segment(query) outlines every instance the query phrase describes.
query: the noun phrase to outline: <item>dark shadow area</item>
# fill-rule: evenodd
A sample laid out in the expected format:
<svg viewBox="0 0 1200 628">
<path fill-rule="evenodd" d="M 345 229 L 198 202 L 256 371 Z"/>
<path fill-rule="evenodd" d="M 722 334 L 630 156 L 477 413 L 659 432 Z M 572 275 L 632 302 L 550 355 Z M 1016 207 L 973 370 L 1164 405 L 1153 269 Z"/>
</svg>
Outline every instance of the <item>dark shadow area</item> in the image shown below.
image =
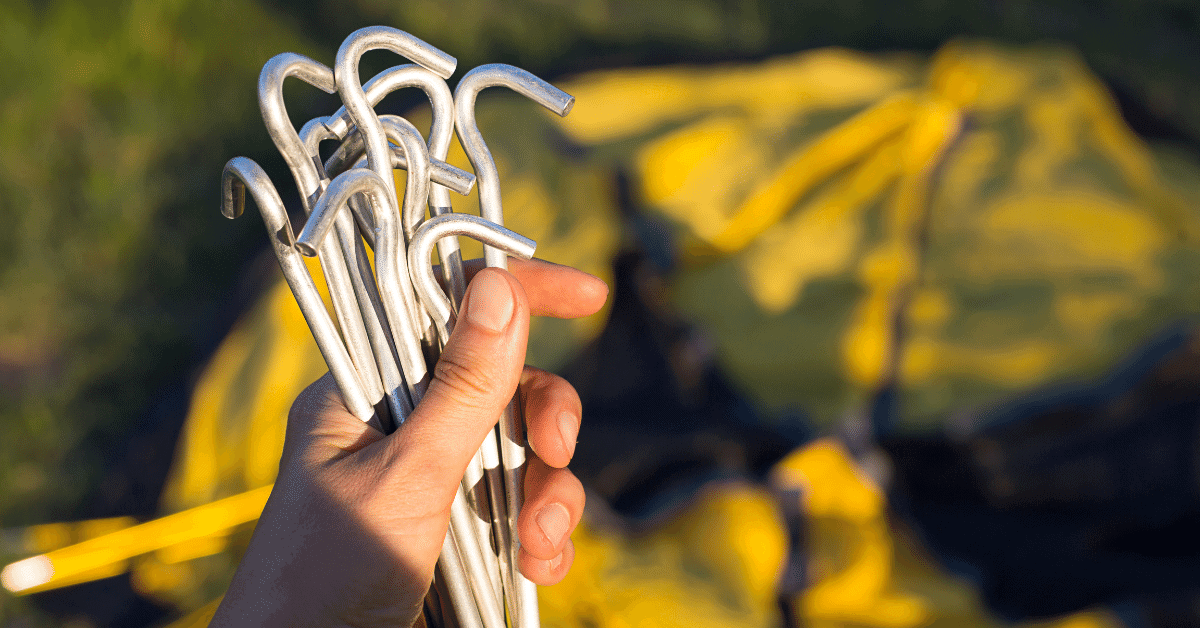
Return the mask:
<svg viewBox="0 0 1200 628">
<path fill-rule="evenodd" d="M 135 593 L 130 583 L 130 574 L 126 574 L 36 594 L 34 599 L 39 606 L 45 609 L 59 609 L 62 613 L 61 622 L 66 623 L 70 618 L 85 617 L 94 625 L 116 628 L 136 628 L 158 624 L 170 618 L 172 611 Z"/>
<path fill-rule="evenodd" d="M 584 417 L 571 470 L 621 515 L 639 519 L 655 518 L 689 500 L 700 486 L 715 479 L 741 477 L 760 480 L 775 462 L 814 434 L 802 415 L 769 422 L 732 384 L 716 363 L 711 343 L 700 330 L 675 312 L 664 294 L 666 276 L 675 260 L 670 228 L 636 210 L 626 173 L 614 175 L 628 245 L 615 259 L 610 314 L 604 330 L 562 373 L 576 387 L 582 400 Z M 770 425 L 783 426 L 784 434 Z"/>
<path fill-rule="evenodd" d="M 1188 325 L 1166 331 L 1098 382 L 1040 390 L 975 417 L 959 437 L 885 438 L 880 443 L 895 464 L 892 504 L 948 566 L 966 568 L 991 606 L 1009 618 L 1045 617 L 1099 605 L 1133 604 L 1146 616 L 1171 607 L 1170 615 L 1200 622 L 1196 606 L 1180 616 L 1186 600 L 1200 599 L 1200 448 L 1200 349 L 1195 328 Z"/>
</svg>

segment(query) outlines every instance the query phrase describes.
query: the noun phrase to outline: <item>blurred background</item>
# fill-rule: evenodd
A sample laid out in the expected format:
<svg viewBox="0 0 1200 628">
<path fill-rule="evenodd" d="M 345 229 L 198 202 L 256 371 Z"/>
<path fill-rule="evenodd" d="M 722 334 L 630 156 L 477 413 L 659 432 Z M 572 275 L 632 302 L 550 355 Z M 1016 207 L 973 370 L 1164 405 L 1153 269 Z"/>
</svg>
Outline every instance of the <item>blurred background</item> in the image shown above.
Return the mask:
<svg viewBox="0 0 1200 628">
<path fill-rule="evenodd" d="M 479 97 L 479 123 L 500 165 L 510 226 L 539 241 L 539 257 L 597 273 L 614 287 L 607 310 L 585 321 L 539 321 L 531 339 L 531 362 L 567 375 L 583 395 L 586 416 L 573 468 L 589 488 L 589 511 L 575 539 L 579 562 L 565 583 L 541 591 L 546 626 L 1200 626 L 1200 283 L 1200 6 L 1180 0 L 845 1 L 715 0 L 463 0 L 12 2 L 0 9 L 0 214 L 0 561 L 55 551 L 56 581 L 18 596 L 0 590 L 0 623 L 10 626 L 203 626 L 245 545 L 278 461 L 282 421 L 295 394 L 325 370 L 275 266 L 255 211 L 234 222 L 219 216 L 219 176 L 225 160 L 242 154 L 262 163 L 296 216 L 295 188 L 260 121 L 255 92 L 259 68 L 276 53 L 293 50 L 330 65 L 340 41 L 358 27 L 384 23 L 410 32 L 459 58 L 459 76 L 479 63 L 510 62 L 575 94 L 577 107 L 561 121 L 506 93 Z M 284 88 L 294 124 L 335 110 L 336 99 L 294 82 Z M 427 128 L 430 112 L 420 94 L 396 93 L 378 107 Z M 380 51 L 363 58 L 364 77 L 401 61 Z M 120 551 L 102 560 L 77 548 L 91 538 Z M 468 166 L 456 143 L 451 162 Z"/>
</svg>

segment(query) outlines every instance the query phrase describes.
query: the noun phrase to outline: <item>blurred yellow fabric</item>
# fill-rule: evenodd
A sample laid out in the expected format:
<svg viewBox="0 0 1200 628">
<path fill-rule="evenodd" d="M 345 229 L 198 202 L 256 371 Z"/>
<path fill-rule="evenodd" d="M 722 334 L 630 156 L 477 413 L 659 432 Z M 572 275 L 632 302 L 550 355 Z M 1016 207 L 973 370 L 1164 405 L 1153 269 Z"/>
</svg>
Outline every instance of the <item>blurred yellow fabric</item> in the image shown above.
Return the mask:
<svg viewBox="0 0 1200 628">
<path fill-rule="evenodd" d="M 613 70 L 588 74 L 566 85 L 580 103 L 558 128 L 639 181 L 642 210 L 659 213 L 680 228 L 686 249 L 669 288 L 675 305 L 714 337 L 722 367 L 765 408 L 805 407 L 826 425 L 889 382 L 899 385 L 904 429 L 928 429 L 957 408 L 987 403 L 1047 381 L 1097 375 L 1168 322 L 1196 313 L 1196 260 L 1197 163 L 1151 149 L 1127 127 L 1107 90 L 1071 51 L 1052 47 L 1012 49 L 981 42 L 950 43 L 925 64 L 905 55 L 868 55 L 839 50 L 812 51 L 752 66 Z M 607 94 L 629 95 L 646 92 L 648 107 L 615 105 Z"/>
<path fill-rule="evenodd" d="M 777 581 L 788 551 L 785 527 L 772 493 L 754 485 L 724 482 L 708 485 L 684 508 L 649 532 L 633 533 L 610 518 L 590 513 L 573 536 L 577 552 L 576 564 L 564 582 L 540 591 L 542 617 L 546 626 L 778 626 Z M 812 579 L 806 591 L 790 601 L 808 626 L 882 626 L 893 628 L 924 626 L 1004 626 L 989 616 L 969 585 L 942 572 L 909 538 L 890 529 L 882 493 L 834 440 L 819 440 L 794 452 L 778 464 L 770 476 L 777 487 L 799 489 L 808 521 L 806 552 Z M 159 521 L 112 533 L 107 537 L 109 549 L 118 552 L 129 543 L 154 543 L 166 533 L 181 539 L 194 532 L 192 542 L 201 544 L 223 520 L 231 528 L 247 519 L 239 505 L 216 509 L 206 505 Z M 1069 628 L 1112 628 L 1121 624 L 1106 611 L 1091 611 L 1036 625 Z M 174 628 L 205 625 L 215 609 L 215 600 L 172 624 Z M 255 504 L 260 509 L 267 492 L 262 489 L 228 499 Z M 160 550 L 153 561 L 141 564 L 140 571 L 157 569 L 153 564 L 173 564 Z M 207 525 L 180 525 L 179 516 L 213 523 Z M 163 586 L 185 587 L 192 583 L 167 580 Z M 149 583 L 146 593 L 162 592 Z"/>
<path fill-rule="evenodd" d="M 802 404 L 827 423 L 887 380 L 901 384 L 904 416 L 925 427 L 954 409 L 1056 378 L 1099 372 L 1152 329 L 1200 304 L 1193 279 L 1200 267 L 1191 202 L 1200 192 L 1177 181 L 1200 172 L 1193 163 L 1176 159 L 1167 177 L 1157 155 L 1125 126 L 1109 94 L 1073 54 L 1057 48 L 1008 49 L 967 41 L 949 45 L 931 59 L 821 49 L 752 65 L 612 70 L 581 75 L 562 85 L 579 103 L 562 121 L 513 96 L 480 96 L 480 124 L 503 174 L 507 225 L 537 240 L 539 256 L 608 277 L 611 257 L 631 235 L 622 229 L 620 203 L 629 201 L 675 225 L 684 244 L 679 271 L 668 288 L 675 305 L 716 337 L 720 364 L 755 401 L 769 408 Z M 132 568 L 138 590 L 185 611 L 200 609 L 176 625 L 201 625 L 246 539 L 245 513 L 202 509 L 219 499 L 264 490 L 275 478 L 289 403 L 326 368 L 285 285 L 279 281 L 231 332 L 199 379 L 163 501 L 164 513 L 205 512 L 211 527 L 106 568 Z M 775 493 L 760 485 L 710 484 L 682 510 L 649 531 L 634 531 L 594 507 L 574 537 L 578 563 L 564 583 L 541 591 L 546 626 L 764 626 L 780 624 L 777 585 L 790 549 Z M 998 626 L 967 583 L 948 574 L 887 516 L 884 496 L 835 442 L 821 439 L 780 462 L 772 481 L 800 491 L 807 520 L 809 587 L 787 603 L 812 626 Z M 558 367 L 601 329 L 599 317 L 581 322 L 539 321 L 531 339 L 531 362 Z M 1098 609 L 1043 624 L 1075 628 L 1119 625 L 1112 615 Z M 623 201 L 614 189 L 618 171 L 633 177 L 634 194 Z M 475 211 L 471 198 L 455 200 L 457 210 Z M 469 166 L 457 144 L 449 161 Z M 898 320 L 906 322 L 907 337 L 897 337 Z M 412 116 L 422 129 L 427 113 Z"/>
</svg>

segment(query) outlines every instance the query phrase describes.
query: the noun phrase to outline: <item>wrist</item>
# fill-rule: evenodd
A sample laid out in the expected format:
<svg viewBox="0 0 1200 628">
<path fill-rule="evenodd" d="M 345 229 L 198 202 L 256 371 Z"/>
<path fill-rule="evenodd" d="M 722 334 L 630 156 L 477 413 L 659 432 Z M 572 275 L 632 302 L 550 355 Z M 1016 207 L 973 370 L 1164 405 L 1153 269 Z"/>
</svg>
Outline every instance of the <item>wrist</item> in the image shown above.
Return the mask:
<svg viewBox="0 0 1200 628">
<path fill-rule="evenodd" d="M 321 591 L 320 578 L 303 560 L 309 553 L 302 550 L 305 534 L 298 524 L 302 518 L 280 507 L 300 497 L 284 488 L 286 484 L 280 477 L 256 526 L 253 536 L 210 626 L 297 626 L 337 626 L 326 596 L 330 591 Z"/>
</svg>

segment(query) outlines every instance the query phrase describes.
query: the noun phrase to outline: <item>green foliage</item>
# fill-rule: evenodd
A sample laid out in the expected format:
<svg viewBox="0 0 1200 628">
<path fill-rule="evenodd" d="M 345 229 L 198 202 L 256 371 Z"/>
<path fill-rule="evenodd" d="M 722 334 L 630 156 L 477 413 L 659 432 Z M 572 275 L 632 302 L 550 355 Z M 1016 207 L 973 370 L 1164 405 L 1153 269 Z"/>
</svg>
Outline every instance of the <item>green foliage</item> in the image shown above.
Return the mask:
<svg viewBox="0 0 1200 628">
<path fill-rule="evenodd" d="M 0 484 L 8 487 L 0 501 L 4 526 L 71 516 L 85 494 L 94 492 L 101 460 L 119 453 L 123 437 L 161 387 L 188 370 L 205 340 L 190 335 L 218 312 L 254 242 L 248 224 L 230 225 L 217 216 L 220 164 L 237 150 L 263 151 L 265 132 L 248 142 L 237 134 L 257 120 L 252 91 L 260 65 L 275 52 L 301 47 L 290 31 L 250 1 L 113 2 L 102 7 L 66 2 L 44 8 L 23 2 L 0 14 L 0 81 L 11 88 L 1 102 L 4 124 L 0 131 L 0 273 L 0 365 L 4 395 L 0 395 Z"/>
<path fill-rule="evenodd" d="M 544 76 L 599 67 L 756 58 L 822 46 L 842 46 L 866 51 L 899 50 L 932 52 L 954 37 L 987 38 L 1017 44 L 1061 42 L 1079 50 L 1089 65 L 1128 98 L 1126 102 L 1157 131 L 1181 132 L 1188 143 L 1200 142 L 1200 78 L 1194 61 L 1200 54 L 1200 4 L 1186 0 L 1116 0 L 1100 3 L 1077 0 L 962 1 L 932 0 L 802 0 L 577 0 L 410 0 L 403 2 L 376 0 L 302 0 L 295 2 L 267 0 L 279 13 L 289 15 L 307 37 L 330 50 L 321 60 L 328 62 L 343 37 L 354 29 L 373 24 L 390 24 L 409 31 L 457 56 L 461 72 L 480 63 L 509 62 Z"/>
</svg>

